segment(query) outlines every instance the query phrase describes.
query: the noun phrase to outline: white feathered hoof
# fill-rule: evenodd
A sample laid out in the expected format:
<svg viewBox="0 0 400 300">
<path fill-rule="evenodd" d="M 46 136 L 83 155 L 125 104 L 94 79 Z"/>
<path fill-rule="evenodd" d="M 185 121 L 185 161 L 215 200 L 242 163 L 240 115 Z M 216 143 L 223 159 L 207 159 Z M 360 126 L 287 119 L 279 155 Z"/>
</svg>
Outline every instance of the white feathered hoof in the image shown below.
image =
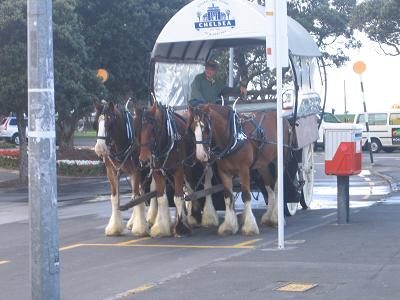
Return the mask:
<svg viewBox="0 0 400 300">
<path fill-rule="evenodd" d="M 151 228 L 150 231 L 150 236 L 153 238 L 167 237 L 171 236 L 171 229 L 169 225 L 168 227 L 161 225 L 162 224 L 156 222 Z"/>
<path fill-rule="evenodd" d="M 201 223 L 202 227 L 216 227 L 219 225 L 219 221 L 217 213 L 211 201 L 206 200 L 203 212 L 202 219 Z"/>
<path fill-rule="evenodd" d="M 133 230 L 132 229 L 134 216 L 133 217 L 133 213 L 130 219 L 129 219 L 126 226 L 129 231 Z"/>
<path fill-rule="evenodd" d="M 151 199 L 150 205 L 148 211 L 147 210 L 146 220 L 149 226 L 152 226 L 155 222 L 157 214 L 157 204 L 156 199 Z"/>
<path fill-rule="evenodd" d="M 275 228 L 279 227 L 278 226 L 278 220 L 275 220 L 271 218 L 272 217 L 268 215 L 268 212 L 264 214 L 261 219 L 261 224 L 267 226 Z"/>
<path fill-rule="evenodd" d="M 259 229 L 257 225 L 256 221 L 253 215 L 249 216 L 248 215 L 245 219 L 242 227 L 241 230 L 242 235 L 249 236 L 255 235 L 259 235 Z"/>
<path fill-rule="evenodd" d="M 146 223 L 142 224 L 133 224 L 131 231 L 133 235 L 134 235 L 138 237 L 144 237 L 149 236 L 149 229 Z"/>
<path fill-rule="evenodd" d="M 105 235 L 108 236 L 117 236 L 122 234 L 124 229 L 122 220 L 121 211 L 120 213 L 119 211 L 112 215 L 106 228 L 105 229 Z"/>
<path fill-rule="evenodd" d="M 218 233 L 220 236 L 233 235 L 237 233 L 239 228 L 238 223 L 237 217 L 235 213 L 234 212 L 232 216 L 231 214 L 228 218 L 225 218 L 225 221 L 220 225 L 218 229 Z"/>
</svg>

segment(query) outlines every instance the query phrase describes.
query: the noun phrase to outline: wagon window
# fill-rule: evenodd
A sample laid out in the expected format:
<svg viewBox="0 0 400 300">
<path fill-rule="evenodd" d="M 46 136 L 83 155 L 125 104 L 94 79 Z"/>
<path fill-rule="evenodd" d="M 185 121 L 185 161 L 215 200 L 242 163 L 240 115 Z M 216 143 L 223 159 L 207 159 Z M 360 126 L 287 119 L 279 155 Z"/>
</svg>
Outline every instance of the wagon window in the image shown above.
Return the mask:
<svg viewBox="0 0 400 300">
<path fill-rule="evenodd" d="M 390 115 L 389 124 L 392 125 L 400 125 L 400 113 L 391 113 Z"/>
</svg>

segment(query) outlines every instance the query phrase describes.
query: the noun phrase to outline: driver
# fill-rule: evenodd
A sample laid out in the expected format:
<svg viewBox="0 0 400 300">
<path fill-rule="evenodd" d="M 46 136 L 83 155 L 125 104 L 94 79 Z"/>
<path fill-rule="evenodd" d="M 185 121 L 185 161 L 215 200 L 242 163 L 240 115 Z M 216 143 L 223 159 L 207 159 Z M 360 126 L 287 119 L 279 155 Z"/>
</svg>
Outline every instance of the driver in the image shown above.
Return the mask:
<svg viewBox="0 0 400 300">
<path fill-rule="evenodd" d="M 247 90 L 246 86 L 240 86 L 233 88 L 228 87 L 223 82 L 219 81 L 214 78 L 217 72 L 218 68 L 218 64 L 213 60 L 208 60 L 205 65 L 205 71 L 197 75 L 193 81 L 191 85 L 191 92 L 189 104 L 193 106 L 200 104 L 207 103 L 217 103 L 217 99 L 221 96 L 232 96 L 240 94 L 245 94 Z"/>
</svg>

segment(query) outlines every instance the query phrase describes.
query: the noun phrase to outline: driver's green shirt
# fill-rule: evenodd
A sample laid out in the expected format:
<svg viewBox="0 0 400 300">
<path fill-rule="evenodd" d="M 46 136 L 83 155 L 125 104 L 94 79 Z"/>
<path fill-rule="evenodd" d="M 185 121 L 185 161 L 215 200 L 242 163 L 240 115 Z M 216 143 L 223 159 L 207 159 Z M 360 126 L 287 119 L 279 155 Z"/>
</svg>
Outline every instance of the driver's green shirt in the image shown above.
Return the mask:
<svg viewBox="0 0 400 300">
<path fill-rule="evenodd" d="M 206 78 L 204 72 L 196 76 L 191 85 L 191 91 L 190 100 L 196 99 L 205 101 L 207 103 L 216 103 L 218 99 L 222 96 L 231 96 L 235 95 L 240 94 L 240 87 L 231 88 L 226 86 L 225 84 L 220 81 L 214 80 L 210 81 Z"/>
</svg>

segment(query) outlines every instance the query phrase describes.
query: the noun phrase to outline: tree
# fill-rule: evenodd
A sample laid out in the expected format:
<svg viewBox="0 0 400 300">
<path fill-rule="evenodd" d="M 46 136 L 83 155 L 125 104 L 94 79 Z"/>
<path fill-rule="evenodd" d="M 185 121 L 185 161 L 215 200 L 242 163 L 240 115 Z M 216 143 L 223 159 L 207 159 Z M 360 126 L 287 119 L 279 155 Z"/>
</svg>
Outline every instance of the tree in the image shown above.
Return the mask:
<svg viewBox="0 0 400 300">
<path fill-rule="evenodd" d="M 0 102 L 3 113 L 7 114 L 13 112 L 16 114 L 20 145 L 20 175 L 19 177 L 21 182 L 27 182 L 28 176 L 28 171 L 27 167 L 28 163 L 27 153 L 27 149 L 24 114 L 27 112 L 27 49 L 26 0 L 2 0 L 0 4 L 0 64 L 2 72 L 0 79 Z"/>
<path fill-rule="evenodd" d="M 85 42 L 80 32 L 80 24 L 75 12 L 76 0 L 54 0 L 53 5 L 54 44 L 55 90 L 56 110 L 58 114 L 57 127 L 58 141 L 62 149 L 72 145 L 71 139 L 77 120 L 92 108 L 92 103 L 99 95 L 105 91 L 100 82 L 96 77 L 96 72 L 88 68 L 86 63 L 88 59 Z M 26 0 L 1 0 L 0 5 L 0 62 L 2 73 L 0 80 L 0 101 L 3 113 L 15 112 L 17 116 L 21 154 L 20 167 L 20 181 L 27 181 L 27 150 L 24 116 L 27 112 L 27 26 L 26 22 L 27 16 Z"/>
<path fill-rule="evenodd" d="M 76 13 L 77 0 L 54 0 L 53 5 L 54 39 L 55 92 L 57 118 L 56 122 L 57 142 L 61 151 L 68 150 L 73 148 L 73 136 L 78 120 L 93 110 L 93 102 L 106 95 L 106 91 L 104 87 L 96 76 L 96 71 L 87 67 L 89 62 L 88 52 L 88 48 L 81 31 L 81 24 Z"/>
<path fill-rule="evenodd" d="M 150 54 L 156 39 L 163 27 L 176 11 L 190 1 L 184 0 L 157 0 L 153 1 L 139 0 L 112 1 L 106 0 L 81 0 L 78 11 L 83 27 L 83 34 L 87 43 L 91 46 L 89 54 L 91 60 L 90 67 L 94 69 L 103 68 L 107 70 L 110 76 L 105 84 L 114 101 L 121 102 L 132 96 L 136 99 L 147 99 L 148 95 L 149 69 Z"/>
<path fill-rule="evenodd" d="M 400 55 L 400 0 L 367 0 L 357 5 L 357 8 L 354 12 L 352 23 L 353 26 L 359 30 L 365 32 L 369 39 L 379 44 L 382 51 L 385 55 L 395 56 Z"/>
</svg>

